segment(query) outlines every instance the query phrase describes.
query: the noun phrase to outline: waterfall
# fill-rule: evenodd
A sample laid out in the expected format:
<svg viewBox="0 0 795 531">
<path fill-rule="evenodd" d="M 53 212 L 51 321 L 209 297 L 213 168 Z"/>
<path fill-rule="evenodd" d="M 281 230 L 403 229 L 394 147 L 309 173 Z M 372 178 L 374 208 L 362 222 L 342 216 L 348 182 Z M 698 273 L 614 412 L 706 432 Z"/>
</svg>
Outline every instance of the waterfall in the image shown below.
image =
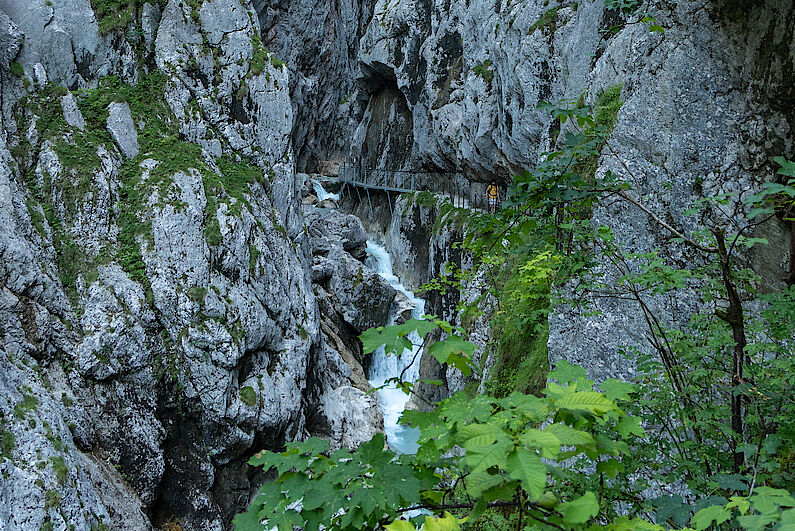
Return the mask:
<svg viewBox="0 0 795 531">
<path fill-rule="evenodd" d="M 398 389 L 392 384 L 378 392 L 384 418 L 384 429 L 389 447 L 401 453 L 415 453 L 418 447 L 417 441 L 419 434 L 419 430 L 398 424 L 398 420 L 409 398 L 402 390 Z M 421 338 L 414 332 L 409 337 L 414 346 L 411 350 L 407 349 L 399 356 L 387 356 L 382 346 L 374 353 L 368 378 L 373 387 L 380 387 L 387 379 L 400 376 L 404 369 L 403 380 L 414 383 L 419 376 Z M 366 249 L 367 255 L 366 264 L 388 282 L 392 287 L 406 295 L 413 304 L 412 318 L 423 319 L 425 302 L 404 287 L 393 273 L 391 258 L 384 247 L 368 240 Z M 394 325 L 396 316 L 391 310 L 388 325 Z"/>
<path fill-rule="evenodd" d="M 340 194 L 329 193 L 331 192 L 326 191 L 321 182 L 315 179 L 312 179 L 312 185 L 319 202 L 321 202 L 327 199 L 331 199 L 336 202 L 339 202 L 340 198 Z"/>
</svg>

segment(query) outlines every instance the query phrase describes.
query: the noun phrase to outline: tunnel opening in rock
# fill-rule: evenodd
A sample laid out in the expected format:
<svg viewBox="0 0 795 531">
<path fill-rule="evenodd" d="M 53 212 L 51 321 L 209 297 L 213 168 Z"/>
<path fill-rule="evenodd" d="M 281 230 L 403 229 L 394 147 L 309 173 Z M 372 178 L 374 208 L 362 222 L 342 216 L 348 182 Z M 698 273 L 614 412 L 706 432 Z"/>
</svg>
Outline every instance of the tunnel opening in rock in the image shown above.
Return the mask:
<svg viewBox="0 0 795 531">
<path fill-rule="evenodd" d="M 394 72 L 383 65 L 363 68 L 368 73 L 359 81 L 369 96 L 366 110 L 359 128 L 362 138 L 358 158 L 363 168 L 377 169 L 406 169 L 410 164 L 414 141 L 413 118 L 405 95 L 398 86 Z"/>
</svg>

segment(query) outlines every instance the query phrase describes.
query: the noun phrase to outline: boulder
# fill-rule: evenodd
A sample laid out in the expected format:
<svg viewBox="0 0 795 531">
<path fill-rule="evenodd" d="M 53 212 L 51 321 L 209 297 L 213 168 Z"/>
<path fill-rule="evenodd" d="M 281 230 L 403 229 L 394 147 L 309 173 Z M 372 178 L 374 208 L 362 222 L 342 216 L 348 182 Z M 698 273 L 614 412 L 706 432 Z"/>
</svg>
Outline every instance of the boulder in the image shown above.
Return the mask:
<svg viewBox="0 0 795 531">
<path fill-rule="evenodd" d="M 334 272 L 328 282 L 328 292 L 334 307 L 343 317 L 345 321 L 360 332 L 372 327 L 382 326 L 387 322 L 389 311 L 397 292 L 384 278 L 367 267 L 337 246 L 330 251 L 328 258 L 335 266 Z"/>
<path fill-rule="evenodd" d="M 412 313 L 415 308 L 414 304 L 408 296 L 401 291 L 397 291 L 391 310 L 392 315 L 396 324 L 402 324 L 412 318 Z"/>
<path fill-rule="evenodd" d="M 345 251 L 358 260 L 364 261 L 366 254 L 366 250 L 368 236 L 361 221 L 358 217 L 340 212 L 336 210 L 322 211 L 307 212 L 307 218 L 310 235 L 327 237 L 330 242 L 340 245 Z"/>
<path fill-rule="evenodd" d="M 131 115 L 129 105 L 125 102 L 112 102 L 108 108 L 107 128 L 116 143 L 127 158 L 133 158 L 138 155 L 139 149 L 137 134 Z"/>
</svg>

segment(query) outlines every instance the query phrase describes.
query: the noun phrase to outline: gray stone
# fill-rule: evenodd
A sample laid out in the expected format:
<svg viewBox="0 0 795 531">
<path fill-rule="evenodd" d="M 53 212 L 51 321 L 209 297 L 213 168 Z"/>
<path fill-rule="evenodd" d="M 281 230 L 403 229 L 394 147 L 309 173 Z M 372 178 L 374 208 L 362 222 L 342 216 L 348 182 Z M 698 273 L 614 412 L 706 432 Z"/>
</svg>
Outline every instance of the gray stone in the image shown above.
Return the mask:
<svg viewBox="0 0 795 531">
<path fill-rule="evenodd" d="M 41 88 L 45 87 L 47 85 L 48 81 L 47 73 L 44 67 L 41 63 L 36 63 L 33 68 L 35 76 L 36 82 Z"/>
<path fill-rule="evenodd" d="M 64 96 L 60 100 L 64 118 L 68 124 L 81 130 L 85 130 L 85 121 L 79 109 L 73 94 L 70 92 Z"/>
<path fill-rule="evenodd" d="M 336 202 L 332 199 L 328 198 L 321 201 L 316 205 L 320 208 L 334 209 L 338 206 Z"/>
<path fill-rule="evenodd" d="M 24 38 L 23 34 L 14 22 L 4 13 L 0 10 L 0 51 L 0 68 L 7 69 L 16 58 Z"/>
<path fill-rule="evenodd" d="M 343 317 L 345 321 L 360 331 L 386 323 L 390 307 L 397 292 L 383 278 L 341 249 L 337 247 L 332 249 L 329 254 L 329 258 L 335 264 L 335 270 L 329 281 L 328 292 L 333 302 L 334 307 Z"/>
<path fill-rule="evenodd" d="M 107 128 L 113 138 L 121 150 L 127 158 L 133 158 L 138 155 L 139 149 L 137 134 L 130 112 L 129 105 L 125 102 L 112 102 L 108 108 Z"/>
<path fill-rule="evenodd" d="M 323 237 L 339 245 L 354 258 L 363 261 L 366 255 L 366 248 L 368 236 L 361 221 L 358 217 L 335 210 L 321 211 L 314 209 L 307 209 L 306 213 L 309 235 L 317 237 Z"/>
<path fill-rule="evenodd" d="M 151 47 L 156 36 L 156 32 L 160 21 L 160 12 L 159 8 L 149 2 L 145 2 L 141 9 L 141 25 L 144 35 L 144 40 L 147 48 Z"/>
<path fill-rule="evenodd" d="M 390 311 L 394 317 L 395 324 L 402 324 L 411 319 L 414 308 L 413 302 L 402 292 L 398 291 Z"/>
</svg>

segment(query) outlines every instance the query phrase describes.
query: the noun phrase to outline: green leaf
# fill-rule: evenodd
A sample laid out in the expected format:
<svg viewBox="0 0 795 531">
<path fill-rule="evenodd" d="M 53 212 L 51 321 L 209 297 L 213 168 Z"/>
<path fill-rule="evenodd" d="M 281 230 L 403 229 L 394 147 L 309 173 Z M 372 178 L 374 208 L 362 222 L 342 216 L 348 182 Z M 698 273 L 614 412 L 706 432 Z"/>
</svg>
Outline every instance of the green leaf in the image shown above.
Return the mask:
<svg viewBox="0 0 795 531">
<path fill-rule="evenodd" d="M 608 399 L 612 401 L 625 400 L 630 400 L 630 393 L 634 392 L 637 387 L 633 384 L 625 382 L 612 378 L 611 378 L 599 384 L 600 387 Z"/>
<path fill-rule="evenodd" d="M 385 529 L 389 531 L 416 531 L 416 527 L 411 523 L 405 520 L 395 520 L 395 521 L 385 526 Z"/>
<path fill-rule="evenodd" d="M 795 531 L 795 509 L 790 509 L 781 513 L 781 526 L 778 531 Z"/>
<path fill-rule="evenodd" d="M 599 511 L 599 504 L 593 492 L 588 491 L 581 497 L 572 501 L 560 504 L 560 511 L 563 515 L 564 522 L 568 524 L 584 524 L 591 518 L 597 515 Z"/>
<path fill-rule="evenodd" d="M 474 352 L 475 345 L 455 335 L 453 335 L 443 340 L 435 343 L 430 346 L 428 350 L 440 364 L 448 364 L 454 366 L 467 376 L 471 373 L 471 368 L 468 363 Z"/>
<path fill-rule="evenodd" d="M 465 463 L 470 467 L 472 473 L 484 471 L 493 466 L 497 466 L 504 469 L 506 464 L 507 453 L 514 443 L 507 439 L 496 440 L 493 444 L 481 446 L 465 446 L 466 453 L 464 459 Z"/>
<path fill-rule="evenodd" d="M 493 408 L 490 400 L 483 395 L 479 395 L 471 399 L 463 392 L 459 391 L 452 397 L 442 402 L 439 408 L 440 415 L 446 418 L 448 423 L 469 423 L 473 421 L 485 421 L 491 416 Z"/>
<path fill-rule="evenodd" d="M 546 400 L 530 395 L 515 392 L 507 397 L 500 400 L 498 404 L 507 409 L 513 409 L 529 418 L 532 421 L 540 422 L 546 419 L 550 410 L 550 406 Z"/>
<path fill-rule="evenodd" d="M 672 496 L 664 496 L 651 501 L 652 503 L 659 508 L 655 514 L 655 518 L 657 522 L 665 522 L 669 520 L 673 520 L 677 527 L 683 527 L 690 519 L 692 515 L 690 504 L 685 504 L 683 498 L 677 494 Z"/>
<path fill-rule="evenodd" d="M 290 442 L 286 443 L 287 450 L 295 450 L 299 453 L 304 455 L 319 454 L 328 451 L 330 447 L 328 441 L 317 437 L 312 437 L 302 442 Z"/>
<path fill-rule="evenodd" d="M 384 327 L 372 328 L 363 332 L 359 337 L 362 342 L 364 354 L 369 354 L 376 351 L 379 347 L 384 346 L 386 354 L 402 354 L 405 349 L 411 349 L 413 345 L 411 341 L 407 336 L 416 331 L 421 338 L 437 327 L 433 322 L 415 319 L 411 319 L 400 325 L 395 325 Z"/>
<path fill-rule="evenodd" d="M 401 354 L 406 349 L 412 349 L 412 343 L 407 337 L 398 335 L 396 327 L 381 327 L 365 330 L 359 337 L 362 342 L 364 354 L 369 354 L 374 352 L 383 345 L 386 353 L 397 353 Z"/>
<path fill-rule="evenodd" d="M 546 427 L 543 431 L 551 433 L 559 439 L 562 445 L 572 446 L 585 445 L 592 445 L 595 441 L 592 435 L 586 432 L 572 428 L 567 425 L 559 423 L 555 423 Z"/>
<path fill-rule="evenodd" d="M 609 478 L 613 478 L 617 476 L 619 472 L 623 472 L 624 468 L 623 464 L 619 461 L 615 459 L 610 459 L 599 462 L 596 467 L 596 472 L 602 474 L 603 474 Z"/>
<path fill-rule="evenodd" d="M 719 525 L 728 520 L 731 516 L 731 512 L 722 506 L 712 505 L 698 511 L 693 517 L 690 522 L 691 526 L 695 528 L 697 531 L 701 531 L 708 528 L 714 522 Z"/>
<path fill-rule="evenodd" d="M 750 531 L 760 531 L 765 529 L 769 529 L 769 524 L 771 524 L 778 520 L 778 514 L 764 514 L 762 515 L 746 515 L 737 517 L 737 521 L 743 529 Z"/>
<path fill-rule="evenodd" d="M 508 440 L 509 436 L 501 427 L 495 424 L 472 424 L 459 427 L 457 438 L 465 448 L 472 446 L 484 446 L 492 444 L 498 440 Z"/>
<path fill-rule="evenodd" d="M 468 494 L 473 497 L 478 498 L 487 490 L 504 482 L 505 478 L 500 475 L 496 475 L 483 471 L 484 472 L 472 473 L 466 476 L 465 483 L 466 489 Z"/>
<path fill-rule="evenodd" d="M 748 512 L 751 506 L 751 504 L 748 498 L 740 496 L 730 497 L 730 502 L 726 506 L 727 509 L 737 508 L 740 513 L 744 514 Z"/>
<path fill-rule="evenodd" d="M 460 526 L 459 522 L 464 522 L 466 518 L 459 520 L 446 511 L 443 518 L 426 517 L 423 527 L 423 531 L 460 531 Z"/>
<path fill-rule="evenodd" d="M 573 365 L 565 360 L 561 360 L 556 362 L 554 370 L 550 370 L 548 377 L 550 379 L 556 380 L 562 385 L 579 380 L 587 380 L 587 375 L 585 369 L 578 365 Z"/>
<path fill-rule="evenodd" d="M 745 238 L 740 242 L 747 248 L 751 248 L 756 244 L 769 245 L 769 241 L 765 238 Z"/>
<path fill-rule="evenodd" d="M 645 430 L 641 427 L 641 419 L 636 417 L 628 416 L 622 416 L 618 422 L 616 428 L 621 437 L 626 438 L 631 435 L 635 435 L 641 437 L 646 434 Z"/>
<path fill-rule="evenodd" d="M 556 404 L 559 408 L 577 411 L 586 411 L 597 414 L 602 414 L 616 409 L 615 404 L 609 400 L 603 394 L 593 391 L 581 391 L 565 396 L 556 400 Z"/>
<path fill-rule="evenodd" d="M 795 162 L 791 162 L 783 157 L 779 156 L 772 159 L 781 167 L 777 173 L 783 175 L 791 177 L 795 177 Z"/>
<path fill-rule="evenodd" d="M 522 448 L 518 448 L 507 456 L 507 463 L 510 477 L 519 481 L 532 500 L 539 498 L 543 495 L 547 480 L 546 467 L 537 454 L 529 450 Z"/>
<path fill-rule="evenodd" d="M 523 445 L 541 450 L 543 458 L 554 459 L 560 452 L 561 441 L 555 434 L 549 431 L 543 431 L 535 429 L 530 429 L 518 437 Z"/>
<path fill-rule="evenodd" d="M 711 478 L 711 480 L 717 483 L 722 488 L 728 490 L 734 490 L 742 492 L 748 489 L 747 479 L 745 476 L 733 474 L 714 474 Z"/>
<path fill-rule="evenodd" d="M 262 531 L 265 527 L 261 524 L 261 520 L 258 516 L 259 506 L 256 502 L 251 504 L 246 512 L 238 514 L 233 518 L 233 523 L 235 531 Z"/>
</svg>

